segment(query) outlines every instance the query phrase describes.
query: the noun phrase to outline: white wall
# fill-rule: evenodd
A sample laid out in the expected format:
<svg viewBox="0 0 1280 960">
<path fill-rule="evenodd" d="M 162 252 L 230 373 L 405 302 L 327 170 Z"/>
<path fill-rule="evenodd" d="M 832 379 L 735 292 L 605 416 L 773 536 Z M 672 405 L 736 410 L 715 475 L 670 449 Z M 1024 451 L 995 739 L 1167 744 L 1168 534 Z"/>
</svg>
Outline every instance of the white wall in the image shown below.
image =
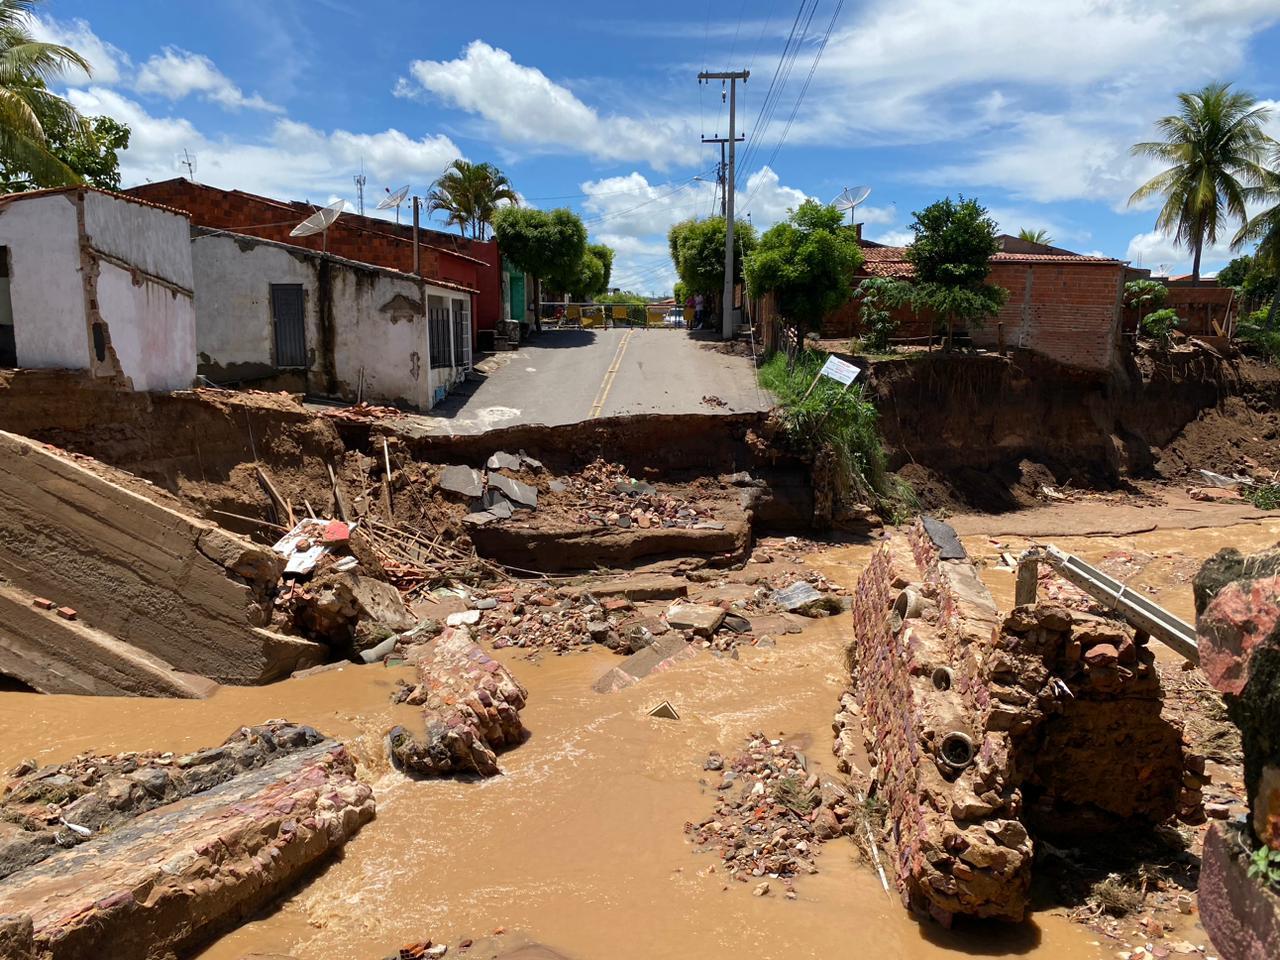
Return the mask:
<svg viewBox="0 0 1280 960">
<path fill-rule="evenodd" d="M 187 217 L 151 206 L 124 200 L 102 193 L 86 190 L 84 216 L 86 234 L 94 248 L 189 291 L 193 289 L 193 276 L 190 248 L 190 225 Z"/>
<path fill-rule="evenodd" d="M 16 351 L 19 365 L 29 367 L 88 369 L 91 348 L 86 317 L 74 194 L 54 194 L 13 201 L 0 208 L 0 244 L 9 247 L 11 267 L 10 293 L 13 310 Z"/>
<path fill-rule="evenodd" d="M 111 343 L 120 362 L 123 374 L 131 379 L 134 389 L 144 391 L 169 391 L 191 388 L 196 376 L 195 310 L 192 297 L 145 278 L 135 284 L 132 273 L 103 260 L 98 267 L 97 296 L 100 313 L 110 332 Z"/>
<path fill-rule="evenodd" d="M 228 379 L 268 375 L 274 368 L 270 286 L 275 283 L 295 283 L 304 286 L 309 385 L 317 391 L 323 389 L 324 365 L 318 270 L 321 258 L 275 244 L 222 235 L 197 235 L 191 242 L 195 278 L 196 340 L 201 363 L 217 365 Z M 363 367 L 363 399 L 373 402 L 398 402 L 429 410 L 437 385 L 452 386 L 457 378 L 453 368 L 430 370 L 427 322 L 420 309 L 382 310 L 398 296 L 421 305 L 423 284 L 386 270 L 356 267 L 335 259 L 330 261 L 335 373 L 341 394 L 353 401 L 359 389 Z M 427 292 L 447 296 L 467 296 L 427 284 Z"/>
</svg>

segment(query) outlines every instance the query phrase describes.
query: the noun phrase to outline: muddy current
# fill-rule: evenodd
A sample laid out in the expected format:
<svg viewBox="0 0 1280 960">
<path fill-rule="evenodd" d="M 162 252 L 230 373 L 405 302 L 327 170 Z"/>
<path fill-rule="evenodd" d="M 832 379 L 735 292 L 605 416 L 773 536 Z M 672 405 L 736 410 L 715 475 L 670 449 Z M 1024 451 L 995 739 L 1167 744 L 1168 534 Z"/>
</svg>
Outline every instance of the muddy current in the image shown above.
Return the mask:
<svg viewBox="0 0 1280 960">
<path fill-rule="evenodd" d="M 523 718 L 533 738 L 500 758 L 506 775 L 483 782 L 412 782 L 387 767 L 381 734 L 412 711 L 390 705 L 389 695 L 408 668 L 348 667 L 261 688 L 224 688 L 207 701 L 63 697 L 0 691 L 0 766 L 6 769 L 26 757 L 54 763 L 80 752 L 146 749 L 188 750 L 220 741 L 236 727 L 279 717 L 313 725 L 348 744 L 376 789 L 378 817 L 347 846 L 343 855 L 290 897 L 203 951 L 201 960 L 237 960 L 247 954 L 285 954 L 304 960 L 360 960 L 385 956 L 404 943 L 430 938 L 448 944 L 510 930 L 578 960 L 626 960 L 655 957 L 766 958 L 1034 956 L 1066 960 L 1115 956 L 1115 948 L 1056 910 L 1041 911 L 1021 926 L 965 924 L 952 931 L 913 921 L 846 840 L 827 844 L 817 862 L 821 873 L 799 879 L 796 900 L 752 896 L 751 887 L 710 869 L 719 859 L 691 851 L 682 828 L 713 808 L 714 782 L 702 767 L 709 750 L 735 754 L 752 731 L 797 744 L 819 770 L 832 770 L 831 717 L 840 692 L 847 616 L 816 621 L 801 634 L 781 637 L 775 649 L 743 649 L 738 660 L 701 655 L 615 695 L 595 694 L 590 683 L 617 661 L 605 649 L 529 662 L 513 649 L 497 652 L 531 694 Z M 1190 579 L 1201 560 L 1227 544 L 1248 552 L 1280 540 L 1280 523 L 1272 521 L 1208 530 L 1165 530 L 1125 537 L 1055 538 L 1054 543 L 1093 562 L 1133 563 L 1133 582 L 1183 618 L 1192 616 Z M 972 534 L 964 543 L 973 556 L 990 560 L 983 575 L 1002 608 L 1012 603 L 1013 572 L 996 568 L 1001 551 L 1019 552 L 1025 540 Z M 831 580 L 853 585 L 872 546 L 836 548 L 810 559 Z M 680 720 L 651 719 L 648 710 L 665 699 L 677 709 Z"/>
</svg>

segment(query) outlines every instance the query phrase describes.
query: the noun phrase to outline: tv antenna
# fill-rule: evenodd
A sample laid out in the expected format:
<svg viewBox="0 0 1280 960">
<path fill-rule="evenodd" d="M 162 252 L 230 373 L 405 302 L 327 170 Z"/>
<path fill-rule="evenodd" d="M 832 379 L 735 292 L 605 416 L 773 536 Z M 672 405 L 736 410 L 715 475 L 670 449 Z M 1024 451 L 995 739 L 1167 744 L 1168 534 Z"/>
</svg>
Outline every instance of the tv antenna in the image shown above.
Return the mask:
<svg viewBox="0 0 1280 960">
<path fill-rule="evenodd" d="M 840 212 L 849 211 L 851 217 L 850 222 L 852 226 L 856 221 L 856 207 L 867 199 L 872 191 L 870 186 L 863 185 L 854 187 L 847 187 L 831 202 Z"/>
<path fill-rule="evenodd" d="M 364 173 L 363 168 L 363 160 L 361 160 L 361 172 L 353 177 L 357 193 L 357 208 L 359 215 L 364 216 L 364 188 L 367 182 L 367 178 Z"/>
<path fill-rule="evenodd" d="M 188 171 L 188 179 L 194 181 L 196 166 L 196 157 L 190 154 L 188 150 L 184 148 L 183 157 L 179 164 L 186 167 Z"/>
<path fill-rule="evenodd" d="M 323 250 L 327 253 L 327 233 L 328 229 L 344 211 L 346 206 L 346 200 L 338 199 L 328 206 L 317 211 L 293 228 L 290 232 L 290 237 L 300 237 L 323 234 L 324 245 Z"/>
<path fill-rule="evenodd" d="M 400 222 L 400 206 L 408 195 L 410 189 L 410 185 L 406 185 L 392 192 L 390 188 L 386 188 L 387 195 L 378 203 L 376 209 L 382 210 L 389 209 L 394 207 L 396 211 L 396 222 L 398 226 Z"/>
</svg>

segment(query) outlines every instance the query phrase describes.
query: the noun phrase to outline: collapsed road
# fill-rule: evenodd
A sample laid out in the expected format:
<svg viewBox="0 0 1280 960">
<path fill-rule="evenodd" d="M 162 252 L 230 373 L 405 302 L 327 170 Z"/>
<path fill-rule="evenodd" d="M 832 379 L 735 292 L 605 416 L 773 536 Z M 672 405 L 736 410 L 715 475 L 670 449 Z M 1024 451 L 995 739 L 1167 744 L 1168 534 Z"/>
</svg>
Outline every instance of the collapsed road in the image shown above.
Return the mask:
<svg viewBox="0 0 1280 960">
<path fill-rule="evenodd" d="M 402 944 L 415 955 L 562 956 L 726 955 L 829 956 L 868 934 L 913 958 L 978 947 L 1091 959 L 1105 954 L 1089 941 L 1207 945 L 1178 891 L 1195 880 L 1166 844 L 1172 824 L 1197 858 L 1205 821 L 1243 809 L 1240 751 L 1203 723 L 1216 701 L 1085 596 L 1042 569 L 1038 605 L 1014 605 L 1012 558 L 1028 545 L 966 535 L 954 560 L 911 524 L 892 535 L 861 522 L 813 540 L 818 491 L 810 464 L 771 446 L 769 417 L 757 414 L 604 420 L 568 428 L 517 427 L 474 437 L 417 437 L 386 411 L 312 413 L 283 396 L 199 391 L 137 399 L 93 396 L 112 410 L 101 420 L 71 401 L 58 421 L 33 430 L 29 405 L 71 382 L 44 374 L 0 400 L 6 502 L 0 562 L 10 614 L 0 632 L 0 722 L 23 733 L 0 747 L 4 767 L 0 944 L 16 958 L 81 956 L 112 923 L 125 955 L 380 957 Z M 1239 511 L 1205 502 L 1191 509 L 1207 529 L 1187 535 L 1180 506 L 1161 513 L 1170 527 L 1124 548 L 1063 545 L 1191 619 L 1187 571 L 1123 567 L 1139 556 L 1207 558 L 1226 540 L 1256 550 L 1280 539 L 1275 521 L 1238 524 Z M 267 758 L 238 745 L 296 738 L 299 748 Z M 1096 517 L 1109 501 L 1079 493 L 1075 510 Z M 885 908 L 884 886 L 927 920 Z M 972 916 L 1011 920 L 1007 930 L 972 924 Z M 61 892 L 68 876 L 85 889 L 82 901 Z M 1031 880 L 1051 891 L 1041 903 L 1028 898 Z M 566 896 L 601 909 L 564 911 Z M 643 932 L 619 940 L 620 921 Z M 1133 897 L 1118 914 L 1116 888 Z M 1030 915 L 1041 940 L 1024 939 Z"/>
</svg>

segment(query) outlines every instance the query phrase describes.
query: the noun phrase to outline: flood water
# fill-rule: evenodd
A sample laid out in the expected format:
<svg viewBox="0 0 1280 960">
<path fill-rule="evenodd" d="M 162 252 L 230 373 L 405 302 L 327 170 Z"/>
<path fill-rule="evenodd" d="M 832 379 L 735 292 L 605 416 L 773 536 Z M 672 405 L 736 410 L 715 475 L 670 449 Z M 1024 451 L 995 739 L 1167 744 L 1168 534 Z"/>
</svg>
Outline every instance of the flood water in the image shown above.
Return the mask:
<svg viewBox="0 0 1280 960">
<path fill-rule="evenodd" d="M 830 718 L 845 680 L 840 670 L 848 616 L 814 622 L 803 634 L 781 637 L 775 650 L 744 650 L 737 661 L 704 654 L 618 694 L 598 695 L 589 687 L 616 660 L 604 650 L 528 663 L 509 650 L 499 652 L 531 694 L 523 718 L 533 737 L 501 758 L 505 775 L 482 783 L 409 781 L 388 768 L 381 751 L 381 734 L 396 719 L 387 697 L 407 668 L 349 667 L 264 688 L 225 688 L 206 702 L 64 697 L 0 692 L 0 768 L 31 756 L 49 763 L 85 750 L 188 749 L 215 743 L 241 725 L 278 717 L 308 723 L 348 743 L 375 787 L 379 814 L 347 847 L 344 856 L 275 908 L 212 945 L 201 960 L 237 960 L 247 954 L 285 954 L 304 960 L 372 960 L 422 938 L 453 944 L 505 927 L 579 960 L 884 957 L 911 960 L 958 955 L 1051 957 L 1056 960 L 1114 957 L 1118 947 L 1052 910 L 1020 926 L 969 924 L 951 933 L 912 921 L 845 840 L 826 844 L 818 860 L 820 874 L 797 879 L 798 900 L 751 896 L 751 884 L 728 882 L 708 868 L 719 858 L 691 851 L 682 827 L 711 813 L 715 794 L 701 765 L 710 749 L 732 756 L 753 731 L 800 741 L 816 768 L 832 769 Z M 1251 524 L 1223 530 L 1163 531 L 1123 538 L 1059 538 L 1055 543 L 1092 561 L 1120 549 L 1157 556 L 1145 570 L 1159 583 L 1158 601 L 1189 617 L 1190 589 L 1182 568 L 1228 544 L 1253 550 L 1280 540 L 1280 524 Z M 869 547 L 833 549 L 812 561 L 827 576 L 852 584 L 869 554 Z M 983 572 L 1002 607 L 1011 602 L 1013 573 Z M 997 556 L 1001 548 L 982 537 L 968 537 L 965 544 L 975 556 Z M 650 718 L 646 711 L 666 698 L 681 715 L 677 721 Z"/>
</svg>

